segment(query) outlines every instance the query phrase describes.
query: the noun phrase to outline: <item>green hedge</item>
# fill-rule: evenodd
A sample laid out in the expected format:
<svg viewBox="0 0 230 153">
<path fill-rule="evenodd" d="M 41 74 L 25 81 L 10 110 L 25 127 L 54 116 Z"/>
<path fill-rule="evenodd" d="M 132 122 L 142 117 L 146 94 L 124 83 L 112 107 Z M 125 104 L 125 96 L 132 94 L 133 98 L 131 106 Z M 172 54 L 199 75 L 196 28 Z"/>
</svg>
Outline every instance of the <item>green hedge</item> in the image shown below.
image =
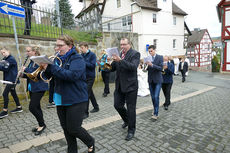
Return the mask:
<svg viewBox="0 0 230 153">
<path fill-rule="evenodd" d="M 220 70 L 220 64 L 218 59 L 217 56 L 214 56 L 212 60 L 212 72 L 219 72 Z"/>
</svg>

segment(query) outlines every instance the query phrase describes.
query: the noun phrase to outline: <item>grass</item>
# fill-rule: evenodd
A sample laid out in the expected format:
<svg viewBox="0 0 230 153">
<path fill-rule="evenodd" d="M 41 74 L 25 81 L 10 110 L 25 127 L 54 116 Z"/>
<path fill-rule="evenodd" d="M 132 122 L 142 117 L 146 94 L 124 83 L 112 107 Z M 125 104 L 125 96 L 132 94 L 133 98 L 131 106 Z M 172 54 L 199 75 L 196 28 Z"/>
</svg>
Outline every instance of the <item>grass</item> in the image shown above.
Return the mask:
<svg viewBox="0 0 230 153">
<path fill-rule="evenodd" d="M 61 34 L 61 28 L 56 27 L 51 25 L 37 24 L 32 22 L 31 27 L 31 36 L 39 37 L 52 38 L 58 38 Z M 80 32 L 76 30 L 63 29 L 63 34 L 67 34 L 71 36 L 74 40 L 82 42 L 82 41 L 89 42 L 97 42 L 96 38 L 99 37 L 101 37 L 101 33 L 98 33 L 94 35 L 91 34 L 93 33 L 81 32 Z M 3 16 L 5 17 L 0 17 L 0 33 L 13 34 L 14 34 L 12 19 L 8 18 L 8 16 Z M 18 36 L 19 35 L 23 35 L 25 26 L 24 19 L 16 18 L 15 22 Z"/>
</svg>

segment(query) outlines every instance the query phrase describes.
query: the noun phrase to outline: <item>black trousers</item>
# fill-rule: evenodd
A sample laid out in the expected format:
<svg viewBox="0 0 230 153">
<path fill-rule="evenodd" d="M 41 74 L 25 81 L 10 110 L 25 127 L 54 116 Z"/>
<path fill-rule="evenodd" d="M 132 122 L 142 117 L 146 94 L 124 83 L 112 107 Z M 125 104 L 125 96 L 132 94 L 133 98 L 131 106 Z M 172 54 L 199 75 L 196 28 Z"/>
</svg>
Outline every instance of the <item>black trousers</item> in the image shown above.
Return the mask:
<svg viewBox="0 0 230 153">
<path fill-rule="evenodd" d="M 182 70 L 181 72 L 182 78 L 182 82 L 185 82 L 186 78 L 185 80 L 186 75 L 185 74 L 186 72 Z"/>
<path fill-rule="evenodd" d="M 46 91 L 43 91 L 39 92 L 33 92 L 35 93 L 29 92 L 30 96 L 30 100 L 29 109 L 30 111 L 34 116 L 38 122 L 39 126 L 41 127 L 45 125 L 44 121 L 43 114 L 40 103 L 40 101 L 43 96 L 45 92 Z"/>
<path fill-rule="evenodd" d="M 135 134 L 136 124 L 136 106 L 137 94 L 137 90 L 132 91 L 127 93 L 122 93 L 120 89 L 116 89 L 114 93 L 114 106 L 117 111 L 123 120 L 124 122 L 128 123 L 128 132 L 131 133 Z M 125 105 L 126 103 L 127 109 L 126 109 L 124 105 Z"/>
<path fill-rule="evenodd" d="M 98 105 L 92 89 L 94 82 L 95 78 L 87 78 L 86 82 L 87 80 L 88 89 L 88 93 L 89 99 L 87 103 L 86 114 L 89 114 L 89 100 L 90 100 L 92 104 L 95 109 L 99 108 L 99 106 Z"/>
<path fill-rule="evenodd" d="M 83 117 L 85 113 L 84 109 L 85 110 L 87 106 L 87 102 L 84 102 L 76 104 L 69 106 L 57 106 L 57 112 L 60 122 L 61 125 L 63 129 L 64 133 L 68 146 L 68 153 L 77 153 L 77 139 L 75 138 L 78 138 L 89 147 L 93 146 L 94 142 L 94 138 L 90 136 L 88 132 L 80 125 L 82 125 Z"/>
<path fill-rule="evenodd" d="M 25 14 L 25 26 L 24 35 L 30 35 L 31 25 L 31 17 L 32 13 L 31 12 L 31 8 L 24 8 L 26 9 Z"/>
<path fill-rule="evenodd" d="M 9 92 L 10 92 L 16 104 L 16 106 L 20 106 L 20 104 L 16 91 L 14 87 L 14 85 L 8 84 L 7 84 L 3 92 L 4 104 L 4 109 L 8 109 L 9 98 L 8 95 L 9 97 Z"/>
<path fill-rule="evenodd" d="M 104 89 L 104 93 L 107 94 L 111 93 L 110 92 L 109 86 L 110 72 L 104 71 L 101 72 L 103 81 L 105 85 Z"/>
<path fill-rule="evenodd" d="M 171 103 L 170 98 L 171 100 L 171 91 L 172 83 L 162 83 L 162 88 L 165 98 L 165 103 L 162 105 L 167 106 L 169 106 Z"/>
<path fill-rule="evenodd" d="M 54 87 L 54 79 L 52 78 L 49 83 L 49 103 L 52 103 L 53 101 Z"/>
</svg>

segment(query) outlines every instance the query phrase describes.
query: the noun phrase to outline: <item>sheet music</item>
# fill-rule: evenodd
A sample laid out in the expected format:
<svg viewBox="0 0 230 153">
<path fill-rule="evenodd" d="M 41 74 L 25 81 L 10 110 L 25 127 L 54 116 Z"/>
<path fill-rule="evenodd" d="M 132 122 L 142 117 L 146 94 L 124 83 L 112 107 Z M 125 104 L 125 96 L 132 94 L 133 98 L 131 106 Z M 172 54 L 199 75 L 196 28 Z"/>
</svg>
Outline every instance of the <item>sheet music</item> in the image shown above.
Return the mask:
<svg viewBox="0 0 230 153">
<path fill-rule="evenodd" d="M 2 80 L 0 80 L 1 83 L 6 84 L 15 84 L 13 82 Z"/>
<path fill-rule="evenodd" d="M 117 47 L 112 47 L 114 48 L 107 48 L 106 51 L 109 58 L 110 58 L 114 55 L 120 56 L 120 55 L 119 51 Z"/>
<path fill-rule="evenodd" d="M 49 59 L 46 55 L 43 55 L 39 56 L 33 56 L 29 58 L 34 61 L 36 64 L 40 65 L 41 63 L 52 64 L 53 64 L 53 61 Z"/>
<path fill-rule="evenodd" d="M 146 56 L 148 57 L 144 57 L 144 63 L 151 62 L 152 62 L 152 56 Z"/>
</svg>

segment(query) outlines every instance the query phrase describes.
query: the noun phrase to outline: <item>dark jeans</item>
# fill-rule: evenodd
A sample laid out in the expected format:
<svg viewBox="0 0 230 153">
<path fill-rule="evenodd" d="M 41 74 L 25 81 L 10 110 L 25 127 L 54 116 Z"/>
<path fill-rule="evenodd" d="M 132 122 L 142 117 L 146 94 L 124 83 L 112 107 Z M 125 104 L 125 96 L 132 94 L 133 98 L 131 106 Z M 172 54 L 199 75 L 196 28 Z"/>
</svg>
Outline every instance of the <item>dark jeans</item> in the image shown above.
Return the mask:
<svg viewBox="0 0 230 153">
<path fill-rule="evenodd" d="M 89 147 L 93 146 L 94 142 L 94 138 L 90 136 L 88 132 L 80 125 L 82 125 L 83 117 L 85 113 L 84 109 L 85 110 L 87 106 L 87 102 L 84 102 L 76 104 L 69 106 L 57 106 L 57 112 L 60 122 L 61 125 L 63 129 L 64 133 L 68 146 L 68 153 L 77 153 L 77 139 L 75 138 L 78 138 Z"/>
<path fill-rule="evenodd" d="M 44 121 L 43 114 L 40 103 L 40 101 L 43 96 L 45 92 L 46 91 L 43 91 L 39 92 L 33 92 L 35 93 L 29 92 L 30 96 L 30 100 L 29 109 L 30 111 L 35 117 L 38 122 L 39 126 L 41 127 L 45 125 Z"/>
<path fill-rule="evenodd" d="M 128 123 L 128 132 L 133 134 L 135 133 L 136 125 L 136 106 L 137 94 L 137 90 L 132 91 L 127 93 L 122 93 L 119 88 L 118 90 L 116 89 L 114 93 L 114 106 L 117 111 L 125 123 Z M 127 110 L 124 106 L 126 102 Z"/>
<path fill-rule="evenodd" d="M 159 106 L 159 98 L 161 87 L 161 83 L 151 83 L 149 84 L 150 92 L 151 96 L 154 109 L 153 115 L 154 114 L 156 116 L 158 116 Z"/>
<path fill-rule="evenodd" d="M 171 100 L 171 91 L 172 83 L 162 83 L 162 90 L 164 94 L 165 98 L 165 103 L 162 105 L 166 106 L 169 106 L 171 103 L 170 98 Z"/>
<path fill-rule="evenodd" d="M 53 77 L 49 83 L 49 103 L 52 103 L 53 101 L 54 87 L 54 80 Z"/>
<path fill-rule="evenodd" d="M 110 92 L 109 86 L 110 72 L 104 71 L 101 72 L 103 81 L 105 85 L 104 89 L 104 93 L 107 94 L 111 93 Z"/>
<path fill-rule="evenodd" d="M 16 91 L 14 87 L 14 85 L 8 84 L 7 84 L 5 88 L 3 93 L 4 103 L 4 109 L 8 109 L 9 97 L 8 98 L 9 92 L 10 92 L 16 104 L 16 106 L 20 106 L 20 104 Z"/>
<path fill-rule="evenodd" d="M 94 82 L 95 78 L 87 78 L 86 82 L 87 80 L 88 89 L 88 93 L 89 99 L 87 103 L 86 114 L 89 114 L 89 100 L 90 100 L 92 104 L 95 109 L 99 108 L 99 106 L 98 105 L 92 89 Z"/>
</svg>

